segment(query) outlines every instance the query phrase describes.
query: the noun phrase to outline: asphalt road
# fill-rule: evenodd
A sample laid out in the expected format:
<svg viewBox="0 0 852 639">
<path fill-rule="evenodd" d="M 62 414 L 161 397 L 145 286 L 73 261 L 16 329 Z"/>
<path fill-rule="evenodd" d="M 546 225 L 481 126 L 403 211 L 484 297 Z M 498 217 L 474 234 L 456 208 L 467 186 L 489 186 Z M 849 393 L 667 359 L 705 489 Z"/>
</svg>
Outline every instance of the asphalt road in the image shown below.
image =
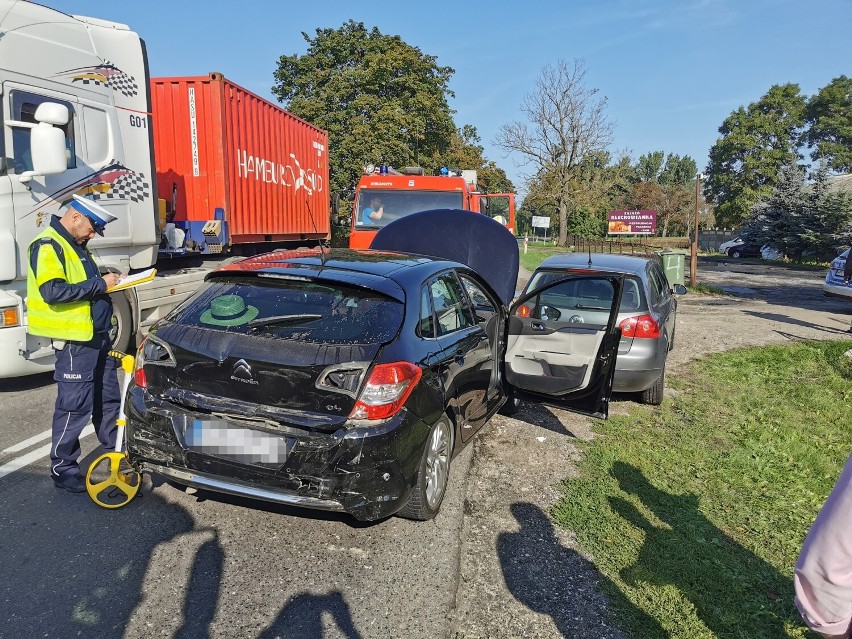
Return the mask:
<svg viewBox="0 0 852 639">
<path fill-rule="evenodd" d="M 552 527 L 546 513 L 559 494 L 558 483 L 577 457 L 572 439 L 590 436 L 589 422 L 566 413 L 526 406 L 515 419 L 496 417 L 453 463 L 449 490 L 438 519 L 427 523 L 393 518 L 367 526 L 349 518 L 224 497 L 193 495 L 147 478 L 142 497 L 121 510 L 106 511 L 84 497 L 55 490 L 48 476 L 47 447 L 55 391 L 50 375 L 0 382 L 0 605 L 0 638 L 43 637 L 411 637 L 548 636 L 622 636 L 605 621 L 606 602 L 595 591 L 600 578 L 589 562 L 571 549 L 570 534 Z M 822 298 L 819 272 L 783 270 L 751 261 L 702 260 L 700 272 L 708 284 L 725 287 L 781 315 L 793 296 L 799 309 L 830 312 L 838 334 L 849 311 L 849 302 Z M 83 440 L 83 455 L 90 460 L 97 452 L 93 435 Z M 692 316 L 707 315 L 698 303 Z M 573 602 L 573 606 L 552 606 L 552 601 Z"/>
</svg>

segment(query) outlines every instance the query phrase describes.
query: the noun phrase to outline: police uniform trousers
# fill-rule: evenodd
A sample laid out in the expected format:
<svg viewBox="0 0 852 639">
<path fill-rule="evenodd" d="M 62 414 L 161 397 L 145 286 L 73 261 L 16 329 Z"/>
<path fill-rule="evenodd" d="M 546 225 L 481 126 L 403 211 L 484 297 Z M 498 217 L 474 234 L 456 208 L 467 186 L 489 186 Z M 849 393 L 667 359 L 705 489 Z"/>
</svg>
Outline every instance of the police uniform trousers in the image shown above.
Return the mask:
<svg viewBox="0 0 852 639">
<path fill-rule="evenodd" d="M 91 419 L 100 442 L 106 450 L 114 450 L 117 430 L 116 422 L 120 407 L 120 390 L 117 377 L 117 360 L 108 354 L 111 346 L 108 333 L 96 333 L 92 340 L 85 342 L 68 342 L 62 350 L 57 350 L 54 378 L 58 384 L 58 392 L 52 424 L 51 475 L 56 482 L 67 483 L 80 473 L 78 461 L 81 450 L 79 441 L 81 432 Z"/>
</svg>

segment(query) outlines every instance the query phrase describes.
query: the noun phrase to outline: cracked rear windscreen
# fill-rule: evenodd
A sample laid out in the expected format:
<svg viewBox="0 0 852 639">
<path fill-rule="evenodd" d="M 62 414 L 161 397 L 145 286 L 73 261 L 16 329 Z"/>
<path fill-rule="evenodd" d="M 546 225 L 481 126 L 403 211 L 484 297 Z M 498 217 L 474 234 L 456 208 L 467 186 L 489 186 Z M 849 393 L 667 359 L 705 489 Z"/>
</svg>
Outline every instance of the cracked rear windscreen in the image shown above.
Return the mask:
<svg viewBox="0 0 852 639">
<path fill-rule="evenodd" d="M 330 282 L 277 281 L 242 280 L 208 281 L 188 302 L 169 316 L 168 320 L 174 323 L 227 332 L 289 340 L 338 344 L 371 344 L 387 342 L 397 334 L 403 318 L 403 304 L 374 291 Z"/>
</svg>

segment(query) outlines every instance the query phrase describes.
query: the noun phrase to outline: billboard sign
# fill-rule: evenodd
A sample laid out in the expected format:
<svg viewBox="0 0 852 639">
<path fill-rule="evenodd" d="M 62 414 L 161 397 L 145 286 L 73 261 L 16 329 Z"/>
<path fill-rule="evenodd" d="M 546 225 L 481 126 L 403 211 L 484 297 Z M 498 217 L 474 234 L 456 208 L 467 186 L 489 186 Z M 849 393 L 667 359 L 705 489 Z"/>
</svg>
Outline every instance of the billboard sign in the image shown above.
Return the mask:
<svg viewBox="0 0 852 639">
<path fill-rule="evenodd" d="M 532 216 L 532 226 L 535 228 L 550 228 L 551 222 L 550 217 L 542 216 Z"/>
<path fill-rule="evenodd" d="M 608 215 L 608 235 L 629 234 L 646 234 L 650 235 L 656 233 L 656 224 L 657 212 L 654 210 L 619 210 L 615 211 L 610 211 Z"/>
</svg>

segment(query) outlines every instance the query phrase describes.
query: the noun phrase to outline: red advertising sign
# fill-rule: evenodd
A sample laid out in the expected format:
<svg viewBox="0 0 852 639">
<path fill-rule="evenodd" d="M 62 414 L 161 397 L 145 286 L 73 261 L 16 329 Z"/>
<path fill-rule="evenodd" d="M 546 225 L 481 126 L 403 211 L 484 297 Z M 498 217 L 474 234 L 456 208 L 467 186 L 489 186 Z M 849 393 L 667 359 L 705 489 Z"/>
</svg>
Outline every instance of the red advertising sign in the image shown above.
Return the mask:
<svg viewBox="0 0 852 639">
<path fill-rule="evenodd" d="M 656 222 L 657 212 L 654 210 L 618 210 L 616 211 L 610 211 L 608 215 L 608 234 L 612 235 L 617 234 L 654 234 L 656 231 Z"/>
</svg>

